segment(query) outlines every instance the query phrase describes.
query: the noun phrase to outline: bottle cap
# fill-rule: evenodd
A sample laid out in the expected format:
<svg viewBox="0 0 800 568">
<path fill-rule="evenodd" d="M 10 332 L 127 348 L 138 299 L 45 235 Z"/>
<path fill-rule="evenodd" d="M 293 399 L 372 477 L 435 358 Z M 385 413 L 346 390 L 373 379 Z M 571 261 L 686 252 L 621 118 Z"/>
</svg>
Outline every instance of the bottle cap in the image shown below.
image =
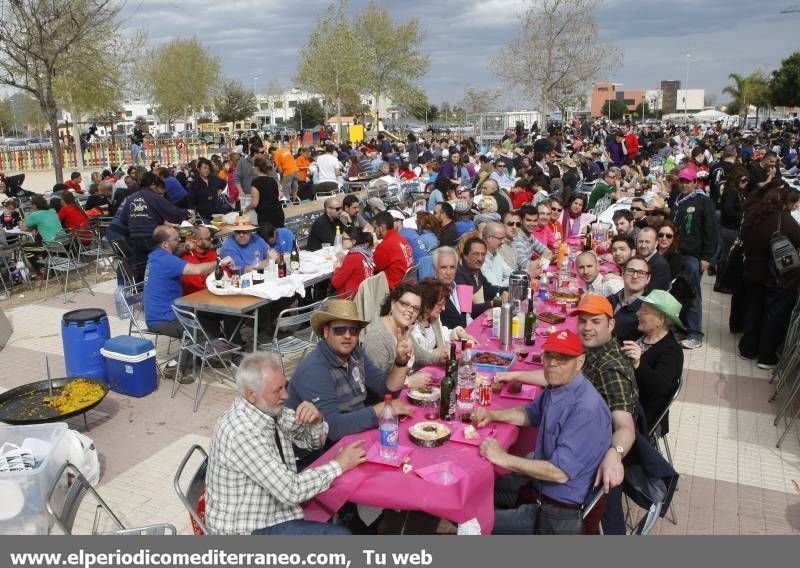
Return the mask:
<svg viewBox="0 0 800 568">
<path fill-rule="evenodd" d="M 393 399 L 392 395 L 390 394 L 386 394 L 384 400 L 385 403 L 391 403 Z"/>
</svg>

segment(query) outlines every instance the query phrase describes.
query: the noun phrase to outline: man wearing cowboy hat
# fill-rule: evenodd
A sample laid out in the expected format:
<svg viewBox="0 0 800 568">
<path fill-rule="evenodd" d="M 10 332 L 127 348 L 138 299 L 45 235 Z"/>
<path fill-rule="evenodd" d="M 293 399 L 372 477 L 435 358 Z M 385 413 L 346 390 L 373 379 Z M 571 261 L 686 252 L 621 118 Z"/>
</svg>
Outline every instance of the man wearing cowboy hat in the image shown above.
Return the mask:
<svg viewBox="0 0 800 568">
<path fill-rule="evenodd" d="M 355 303 L 349 300 L 333 300 L 324 308 L 314 313 L 311 318 L 311 326 L 315 334 L 322 339 L 314 350 L 299 363 L 290 381 L 288 407 L 295 408 L 303 401 L 311 401 L 320 411 L 329 425 L 328 440 L 334 442 L 345 436 L 378 427 L 378 417 L 383 409 L 383 399 L 386 394 L 397 394 L 403 387 L 407 374 L 407 364 L 414 350 L 408 335 L 398 336 L 394 365 L 388 374 L 378 369 L 358 344 L 360 330 L 369 323 L 361 319 Z M 403 401 L 395 400 L 392 406 L 399 415 L 410 415 L 414 410 Z M 310 464 L 310 456 L 303 461 Z"/>
<path fill-rule="evenodd" d="M 572 331 L 562 330 L 549 336 L 542 348 L 543 373 L 547 386 L 542 395 L 524 406 L 501 410 L 478 407 L 471 417 L 479 428 L 496 421 L 522 426 L 538 426 L 538 433 L 534 452 L 525 458 L 509 454 L 490 436 L 481 443 L 480 453 L 494 464 L 510 470 L 512 474 L 499 479 L 495 486 L 495 504 L 497 508 L 493 534 L 533 534 L 538 530 L 556 534 L 584 534 L 580 508 L 592 488 L 597 469 L 611 442 L 611 414 L 603 399 L 581 371 L 586 359 L 580 339 Z M 549 527 L 537 526 L 537 513 L 548 508 L 553 508 L 560 520 Z"/>
<path fill-rule="evenodd" d="M 254 232 L 259 228 L 251 224 L 247 217 L 241 216 L 237 220 L 232 229 L 233 234 L 226 239 L 219 251 L 220 256 L 228 256 L 232 258 L 235 266 L 244 273 L 254 266 L 256 262 L 256 252 L 259 256 L 259 263 L 267 259 L 270 251 L 269 247 L 264 239 Z"/>
</svg>

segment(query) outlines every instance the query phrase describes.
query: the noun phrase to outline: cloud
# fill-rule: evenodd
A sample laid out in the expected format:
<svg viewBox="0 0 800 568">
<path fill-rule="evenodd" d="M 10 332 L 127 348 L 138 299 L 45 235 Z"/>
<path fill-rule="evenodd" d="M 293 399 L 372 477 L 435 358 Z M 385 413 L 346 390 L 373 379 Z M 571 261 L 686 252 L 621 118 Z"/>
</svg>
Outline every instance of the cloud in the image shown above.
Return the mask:
<svg viewBox="0 0 800 568">
<path fill-rule="evenodd" d="M 617 43 L 624 51 L 624 60 L 608 79 L 623 83 L 627 89 L 655 88 L 661 79 L 685 79 L 687 53 L 691 54 L 689 86 L 717 94 L 728 83 L 727 74 L 734 72 L 749 73 L 759 65 L 769 72 L 796 48 L 796 30 L 800 14 L 778 14 L 786 8 L 787 0 L 768 0 L 758 3 L 742 0 L 607 0 L 596 15 L 602 40 Z M 305 0 L 301 3 L 272 0 L 129 0 L 124 12 L 129 18 L 124 27 L 130 29 L 143 28 L 154 45 L 176 37 L 196 37 L 223 62 L 224 73 L 249 85 L 256 75 L 262 89 L 271 78 L 289 87 L 297 65 L 297 54 L 320 13 L 329 5 L 329 0 Z M 420 82 L 433 102 L 461 100 L 465 85 L 500 87 L 488 66 L 488 57 L 499 52 L 502 46 L 518 33 L 518 20 L 527 0 L 379 0 L 379 4 L 388 7 L 397 22 L 417 16 L 426 34 L 422 49 L 432 57 L 429 74 Z M 354 14 L 367 6 L 367 0 L 350 0 L 348 10 Z M 526 100 L 525 93 L 507 93 L 508 100 Z"/>
</svg>

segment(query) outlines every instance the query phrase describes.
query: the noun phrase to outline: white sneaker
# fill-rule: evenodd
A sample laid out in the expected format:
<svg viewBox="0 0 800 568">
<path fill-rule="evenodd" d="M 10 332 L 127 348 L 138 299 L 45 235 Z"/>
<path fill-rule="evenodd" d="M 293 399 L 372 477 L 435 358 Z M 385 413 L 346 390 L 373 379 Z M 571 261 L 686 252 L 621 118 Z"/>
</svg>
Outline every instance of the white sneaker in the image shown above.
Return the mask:
<svg viewBox="0 0 800 568">
<path fill-rule="evenodd" d="M 696 349 L 702 347 L 702 340 L 693 338 L 691 339 L 686 339 L 681 342 L 681 346 L 685 349 Z"/>
<path fill-rule="evenodd" d="M 759 369 L 766 370 L 772 370 L 776 368 L 778 364 L 772 364 L 758 363 L 757 366 Z"/>
</svg>

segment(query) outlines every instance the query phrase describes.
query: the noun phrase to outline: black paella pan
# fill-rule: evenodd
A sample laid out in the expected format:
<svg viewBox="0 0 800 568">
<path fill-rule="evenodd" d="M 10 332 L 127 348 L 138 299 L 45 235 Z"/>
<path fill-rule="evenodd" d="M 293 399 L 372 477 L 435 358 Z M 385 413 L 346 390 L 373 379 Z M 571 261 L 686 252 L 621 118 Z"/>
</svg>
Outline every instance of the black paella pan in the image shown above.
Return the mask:
<svg viewBox="0 0 800 568">
<path fill-rule="evenodd" d="M 61 421 L 83 414 L 97 406 L 108 395 L 109 387 L 107 383 L 90 379 L 82 378 L 101 387 L 103 392 L 94 400 L 88 401 L 85 406 L 66 412 L 62 412 L 46 403 L 45 398 L 52 396 L 58 397 L 66 385 L 80 377 L 73 378 L 58 378 L 52 380 L 53 391 L 51 396 L 49 389 L 50 381 L 44 380 L 33 382 L 9 390 L 0 394 L 0 422 L 15 425 L 34 424 Z"/>
</svg>

